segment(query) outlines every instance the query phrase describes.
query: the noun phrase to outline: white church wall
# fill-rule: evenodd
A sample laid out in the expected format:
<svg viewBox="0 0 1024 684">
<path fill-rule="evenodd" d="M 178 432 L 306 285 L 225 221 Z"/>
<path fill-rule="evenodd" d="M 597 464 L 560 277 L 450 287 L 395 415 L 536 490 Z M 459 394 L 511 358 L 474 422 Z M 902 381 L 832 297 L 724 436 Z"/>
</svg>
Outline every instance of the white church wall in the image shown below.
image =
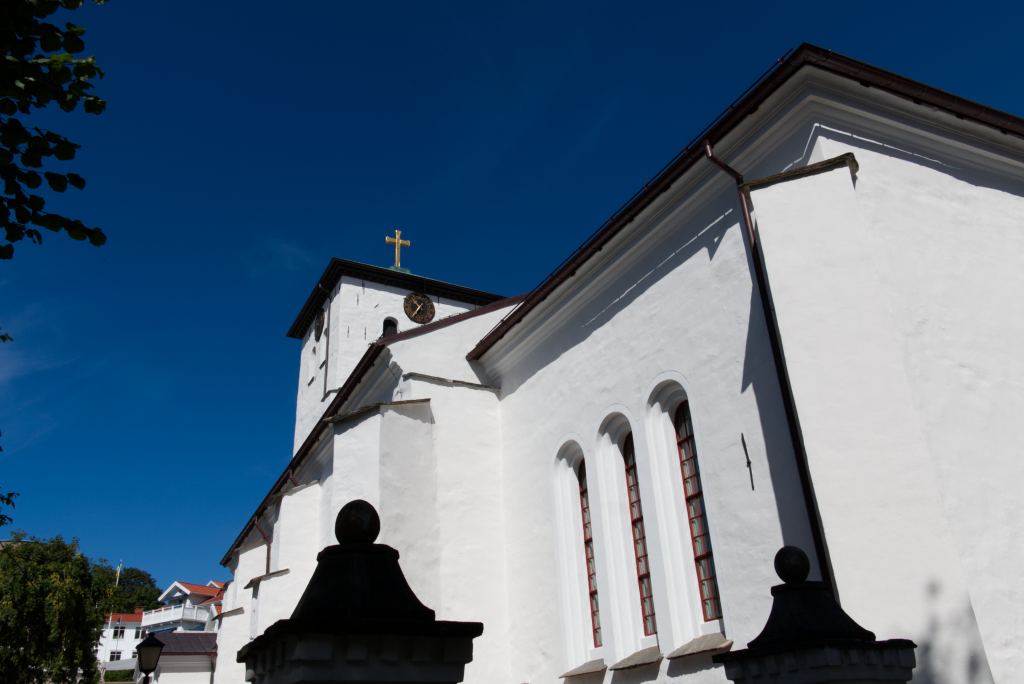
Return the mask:
<svg viewBox="0 0 1024 684">
<path fill-rule="evenodd" d="M 547 341 L 548 347 L 499 372 L 503 389 L 502 408 L 508 539 L 521 539 L 550 528 L 551 504 L 536 499 L 536 481 L 548 476 L 548 466 L 537 461 L 567 432 L 593 434 L 593 424 L 612 403 L 628 404 L 632 416 L 646 416 L 647 396 L 640 396 L 656 376 L 674 368 L 700 390 L 701 400 L 692 406 L 696 421 L 707 428 L 702 435 L 705 496 L 716 517 L 718 540 L 716 552 L 720 586 L 730 605 L 741 604 L 738 621 L 735 608 L 728 636 L 742 642 L 758 634 L 770 607 L 771 557 L 789 536 L 792 542 L 812 550 L 806 519 L 790 515 L 782 532 L 773 484 L 778 480 L 781 492 L 793 492 L 795 473 L 784 423 L 781 408 L 764 412 L 770 423 L 764 428 L 758 404 L 780 402 L 764 328 L 730 200 L 726 196 L 713 216 L 708 213 L 657 245 L 658 249 L 616 281 L 617 290 L 574 311 L 561 311 L 565 333 Z M 550 548 L 509 546 L 510 621 L 523 626 L 514 633 L 512 662 L 525 665 L 513 678 L 548 682 L 579 662 L 566 662 L 557 651 L 541 658 L 536 639 L 555 643 L 559 635 L 531 615 L 544 615 L 543 604 L 557 602 L 549 577 L 557 576 L 546 561 Z M 639 613 L 638 599 L 626 602 L 628 623 L 604 615 L 615 603 L 601 601 L 607 664 L 625 656 L 640 639 L 634 613 Z M 744 433 L 763 486 L 752 493 L 739 436 Z M 661 495 L 648 479 L 649 489 L 642 489 L 646 511 L 660 520 Z M 686 632 L 682 627 L 659 645 L 665 654 L 682 644 Z M 637 593 L 635 568 L 621 570 L 623 590 Z M 655 582 L 656 605 L 669 599 L 667 570 L 661 569 L 661 592 Z M 615 312 L 595 326 L 590 322 L 611 304 Z M 612 571 L 599 556 L 599 576 L 612 581 Z M 657 531 L 650 540 L 655 556 L 665 534 Z M 612 304 L 629 290 L 633 299 L 628 307 Z M 638 281 L 653 270 L 656 277 L 636 288 Z M 659 629 L 663 638 L 673 631 L 670 623 Z M 646 450 L 646 439 L 639 439 L 637 451 Z M 646 428 L 634 423 L 635 438 Z M 613 492 L 625 487 L 624 482 L 611 484 Z M 625 525 L 625 510 L 618 512 L 620 525 Z M 622 642 L 615 653 L 606 645 Z M 772 453 L 766 455 L 763 444 L 771 443 Z M 671 615 L 675 610 L 663 608 L 657 612 Z M 693 568 L 684 568 L 687 583 Z M 664 301 L 678 304 L 667 311 Z M 640 469 L 642 487 L 646 477 Z"/>
<path fill-rule="evenodd" d="M 436 608 L 439 619 L 484 622 L 484 634 L 474 641 L 474 661 L 466 666 L 466 682 L 505 682 L 510 678 L 508 599 L 503 589 L 506 585 L 506 547 L 502 478 L 503 462 L 500 441 L 500 410 L 497 395 L 486 390 L 413 381 L 413 393 L 418 396 L 429 392 L 437 468 L 437 499 L 440 545 L 440 599 Z"/>
<path fill-rule="evenodd" d="M 244 681 L 244 665 L 235 662 L 236 653 L 249 641 L 249 622 L 247 614 L 235 614 L 221 618 L 219 628 L 217 632 L 217 647 L 218 651 L 212 684 L 237 684 Z"/>
<path fill-rule="evenodd" d="M 496 325 L 512 309 L 512 305 L 472 317 L 449 326 L 432 331 L 421 336 L 399 341 L 389 345 L 389 349 L 394 355 L 404 373 L 412 372 L 447 379 L 487 385 L 493 384 L 481 371 L 479 364 L 472 364 L 465 359 L 466 351 Z"/>
<path fill-rule="evenodd" d="M 397 322 L 399 332 L 417 328 L 421 325 L 412 321 L 404 314 L 404 300 L 411 290 L 359 280 L 343 276 L 330 295 L 330 327 L 325 323 L 325 332 L 318 343 L 310 329 L 302 341 L 294 443 L 294 451 L 299 448 L 326 408 L 330 400 L 324 400 L 324 375 L 327 374 L 326 390 L 336 389 L 341 386 L 366 350 L 367 345 L 382 336 L 384 319 L 392 318 Z M 435 320 L 474 309 L 473 305 L 432 296 L 435 308 Z M 319 367 L 326 357 L 328 345 L 330 358 L 324 368 Z"/>
<path fill-rule="evenodd" d="M 261 634 L 278 620 L 288 618 L 316 568 L 316 557 L 320 550 L 320 531 L 317 522 L 319 518 L 321 489 L 318 483 L 310 483 L 289 490 L 281 496 L 279 522 L 276 528 L 273 543 L 275 549 L 279 549 L 281 558 L 285 559 L 286 565 L 282 567 L 272 567 L 272 571 L 288 570 L 287 574 L 280 575 L 261 581 L 257 631 Z"/>
<path fill-rule="evenodd" d="M 757 214 L 758 228 L 809 462 L 841 600 L 848 614 L 883 638 L 908 638 L 928 647 L 926 660 L 918 666 L 918 676 L 937 682 L 991 680 L 961 565 L 953 542 L 923 428 L 907 380 L 903 357 L 893 335 L 891 320 L 849 170 L 845 167 L 752 191 Z M 870 166 L 859 173 L 870 175 Z"/>
<path fill-rule="evenodd" d="M 251 542 L 240 549 L 233 573 L 232 590 L 228 595 L 233 598 L 231 607 L 224 610 L 242 608 L 243 612 L 222 618 L 217 638 L 218 644 L 218 654 L 214 680 L 214 684 L 235 684 L 244 681 L 244 665 L 235 662 L 235 655 L 240 648 L 256 636 L 256 626 L 258 618 L 258 599 L 253 601 L 253 588 L 245 589 L 251 579 L 265 573 L 265 563 L 266 555 L 265 546 L 261 540 L 257 543 Z"/>
<path fill-rule="evenodd" d="M 1021 257 L 1024 253 L 1020 217 L 1024 212 L 1024 178 L 1020 172 L 1022 151 L 994 150 L 975 140 L 969 146 L 949 141 L 957 155 L 888 136 L 847 126 L 822 133 L 828 157 L 852 150 L 861 164 L 856 193 L 871 254 L 914 407 L 924 435 L 985 648 L 996 681 L 1012 681 L 1024 636 L 1024 592 L 1018 580 L 1020 567 L 1024 567 L 1024 545 L 1015 540 L 1024 522 L 1024 506 L 1017 483 L 1024 479 L 1024 464 L 1017 456 L 1017 418 L 1024 413 L 1024 394 L 1019 390 L 1024 369 L 1016 341 L 1024 335 L 1024 306 Z M 929 638 L 953 639 L 968 616 L 965 606 L 950 605 L 940 633 Z M 940 586 L 935 609 L 950 599 Z M 984 160 L 993 165 L 986 173 L 977 169 Z M 892 152 L 894 146 L 920 155 Z"/>
<path fill-rule="evenodd" d="M 380 498 L 377 509 L 381 519 L 381 530 L 377 543 L 387 544 L 399 551 L 401 567 L 414 593 L 428 607 L 438 611 L 441 603 L 440 574 L 441 555 L 440 528 L 437 506 L 437 464 L 433 445 L 431 403 L 421 403 L 382 407 L 380 419 L 375 422 L 380 431 L 380 454 L 364 455 L 367 460 L 379 459 Z"/>
<path fill-rule="evenodd" d="M 324 546 L 337 543 L 334 534 L 334 521 L 342 506 L 355 499 L 363 499 L 379 510 L 380 504 L 380 470 L 379 465 L 381 416 L 379 411 L 373 411 L 345 422 L 336 424 L 334 434 L 333 484 L 330 499 L 329 530 L 324 530 Z"/>
</svg>

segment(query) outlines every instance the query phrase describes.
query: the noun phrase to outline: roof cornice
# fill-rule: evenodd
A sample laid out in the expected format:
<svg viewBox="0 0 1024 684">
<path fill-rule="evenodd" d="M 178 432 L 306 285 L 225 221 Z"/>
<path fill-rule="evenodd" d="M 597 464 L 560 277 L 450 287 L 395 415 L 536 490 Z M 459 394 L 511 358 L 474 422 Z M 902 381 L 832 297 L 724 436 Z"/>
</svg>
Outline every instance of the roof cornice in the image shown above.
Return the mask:
<svg viewBox="0 0 1024 684">
<path fill-rule="evenodd" d="M 330 293 L 343 276 L 383 285 L 391 286 L 476 306 L 484 306 L 506 298 L 502 296 L 416 275 L 333 257 L 288 332 L 287 337 L 301 339 L 309 329 Z"/>
<path fill-rule="evenodd" d="M 703 144 L 706 140 L 713 146 L 720 142 L 804 66 L 819 69 L 857 82 L 866 87 L 875 88 L 920 105 L 927 105 L 962 120 L 971 121 L 1006 134 L 1024 137 L 1024 119 L 980 104 L 913 80 L 805 42 L 789 55 L 784 57 L 720 115 L 607 221 L 596 232 L 537 287 L 526 295 L 521 304 L 502 319 L 467 355 L 468 360 L 478 360 L 529 313 L 576 273 L 577 269 L 589 260 L 688 171 L 698 163 L 706 163 Z"/>
</svg>

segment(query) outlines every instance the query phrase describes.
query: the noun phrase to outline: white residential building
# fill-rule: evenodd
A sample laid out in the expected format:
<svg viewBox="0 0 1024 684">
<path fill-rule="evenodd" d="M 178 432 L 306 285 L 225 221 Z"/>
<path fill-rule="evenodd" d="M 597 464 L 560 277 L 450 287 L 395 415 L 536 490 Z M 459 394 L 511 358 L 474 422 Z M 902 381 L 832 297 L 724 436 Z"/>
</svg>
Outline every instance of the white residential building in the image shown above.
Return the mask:
<svg viewBox="0 0 1024 684">
<path fill-rule="evenodd" d="M 216 631 L 216 616 L 220 613 L 222 596 L 225 586 L 224 582 L 211 581 L 204 585 L 182 582 L 174 582 L 158 599 L 165 603 L 164 607 L 143 613 L 141 625 L 146 633 L 198 631 Z"/>
<path fill-rule="evenodd" d="M 136 658 L 135 649 L 136 645 L 144 638 L 142 626 L 144 611 L 140 606 L 132 613 L 115 613 L 104 616 L 106 620 L 96 653 L 99 663 L 116 662 Z"/>
</svg>

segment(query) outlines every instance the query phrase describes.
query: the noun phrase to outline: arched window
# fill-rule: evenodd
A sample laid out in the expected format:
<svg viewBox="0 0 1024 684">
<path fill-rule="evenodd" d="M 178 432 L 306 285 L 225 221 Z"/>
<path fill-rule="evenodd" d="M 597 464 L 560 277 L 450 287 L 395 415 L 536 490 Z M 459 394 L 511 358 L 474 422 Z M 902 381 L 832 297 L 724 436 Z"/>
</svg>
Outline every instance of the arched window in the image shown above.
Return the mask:
<svg viewBox="0 0 1024 684">
<path fill-rule="evenodd" d="M 675 423 L 683 483 L 699 588 L 705 622 L 722 618 L 721 604 L 708 528 L 706 513 L 691 417 L 687 401 L 683 401 L 676 412 Z"/>
<path fill-rule="evenodd" d="M 588 578 L 588 587 L 593 636 L 595 648 L 602 646 L 601 628 L 598 603 L 598 594 L 596 580 L 596 562 L 594 556 L 594 547 L 588 495 L 585 463 L 581 460 L 579 467 L 578 475 L 584 538 L 584 548 Z"/>
<path fill-rule="evenodd" d="M 385 318 L 383 325 L 383 330 L 382 337 L 388 337 L 397 333 L 398 331 L 398 326 L 396 321 L 392 318 Z"/>
<path fill-rule="evenodd" d="M 644 524 L 636 467 L 634 443 L 631 432 L 626 438 L 623 449 L 632 532 L 645 636 L 656 634 L 656 625 Z"/>
</svg>

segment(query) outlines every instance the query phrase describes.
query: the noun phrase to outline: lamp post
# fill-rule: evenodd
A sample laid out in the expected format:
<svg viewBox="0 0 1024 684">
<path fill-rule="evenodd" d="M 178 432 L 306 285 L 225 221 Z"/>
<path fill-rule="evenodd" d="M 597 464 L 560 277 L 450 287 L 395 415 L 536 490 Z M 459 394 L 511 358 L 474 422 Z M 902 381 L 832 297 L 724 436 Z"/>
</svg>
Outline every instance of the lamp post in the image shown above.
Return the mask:
<svg viewBox="0 0 1024 684">
<path fill-rule="evenodd" d="M 156 670 L 163 647 L 164 643 L 151 634 L 137 645 L 138 662 L 140 671 L 145 675 L 144 684 L 149 684 L 150 675 Z"/>
</svg>

